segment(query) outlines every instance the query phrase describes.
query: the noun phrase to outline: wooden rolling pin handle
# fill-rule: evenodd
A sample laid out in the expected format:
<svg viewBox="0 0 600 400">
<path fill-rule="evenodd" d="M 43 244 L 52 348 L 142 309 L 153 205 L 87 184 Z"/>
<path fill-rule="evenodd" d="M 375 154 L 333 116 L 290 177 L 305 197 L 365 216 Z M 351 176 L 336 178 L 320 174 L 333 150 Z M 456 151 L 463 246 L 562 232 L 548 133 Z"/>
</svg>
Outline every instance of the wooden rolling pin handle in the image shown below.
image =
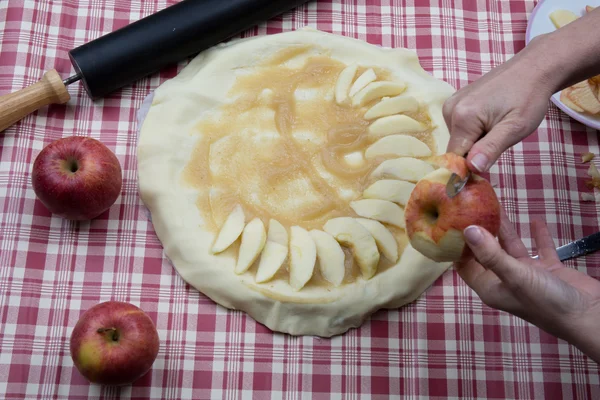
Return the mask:
<svg viewBox="0 0 600 400">
<path fill-rule="evenodd" d="M 35 83 L 30 86 L 13 93 L 8 94 L 0 97 L 0 133 L 29 114 L 49 104 L 62 104 L 67 102 L 70 98 L 69 92 L 56 70 L 52 69 L 45 73 L 41 80 Z"/>
</svg>

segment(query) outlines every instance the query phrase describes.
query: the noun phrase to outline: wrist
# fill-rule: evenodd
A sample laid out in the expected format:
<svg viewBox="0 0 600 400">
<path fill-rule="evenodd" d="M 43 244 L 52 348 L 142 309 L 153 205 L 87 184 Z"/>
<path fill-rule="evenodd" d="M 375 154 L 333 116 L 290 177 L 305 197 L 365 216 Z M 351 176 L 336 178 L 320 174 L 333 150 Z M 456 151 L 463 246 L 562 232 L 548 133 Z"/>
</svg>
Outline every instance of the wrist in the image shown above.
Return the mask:
<svg viewBox="0 0 600 400">
<path fill-rule="evenodd" d="M 593 310 L 593 309 L 577 318 L 575 322 L 570 326 L 572 327 L 571 331 L 566 339 L 569 342 L 597 363 L 600 363 L 600 335 L 598 334 L 600 330 L 600 310 Z"/>
</svg>

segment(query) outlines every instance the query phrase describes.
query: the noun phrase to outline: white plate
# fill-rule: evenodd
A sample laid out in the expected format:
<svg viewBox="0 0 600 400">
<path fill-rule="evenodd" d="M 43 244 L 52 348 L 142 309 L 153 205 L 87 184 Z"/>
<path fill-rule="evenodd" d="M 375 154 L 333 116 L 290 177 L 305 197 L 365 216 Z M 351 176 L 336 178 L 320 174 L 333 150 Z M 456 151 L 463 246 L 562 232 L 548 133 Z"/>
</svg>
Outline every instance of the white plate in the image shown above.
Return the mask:
<svg viewBox="0 0 600 400">
<path fill-rule="evenodd" d="M 550 15 L 553 11 L 561 9 L 569 10 L 580 16 L 584 15 L 586 5 L 597 7 L 600 6 L 600 0 L 541 0 L 534 9 L 529 19 L 526 34 L 526 44 L 529 44 L 530 40 L 539 35 L 551 32 L 557 30 L 550 19 Z M 564 112 L 576 120 L 590 127 L 600 130 L 600 116 L 594 116 L 577 112 L 571 109 L 559 100 L 560 92 L 556 92 L 551 98 L 551 101 Z"/>
</svg>

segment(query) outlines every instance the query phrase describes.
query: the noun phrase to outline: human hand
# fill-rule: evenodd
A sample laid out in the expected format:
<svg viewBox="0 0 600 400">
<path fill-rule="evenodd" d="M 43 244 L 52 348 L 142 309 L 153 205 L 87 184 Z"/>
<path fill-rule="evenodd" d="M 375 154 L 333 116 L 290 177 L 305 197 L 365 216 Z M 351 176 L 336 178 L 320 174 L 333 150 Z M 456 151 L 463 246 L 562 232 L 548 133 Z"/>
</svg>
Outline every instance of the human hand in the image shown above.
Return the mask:
<svg viewBox="0 0 600 400">
<path fill-rule="evenodd" d="M 600 337 L 598 333 L 600 326 L 600 281 L 572 268 L 565 267 L 559 260 L 553 240 L 544 222 L 534 222 L 532 227 L 539 258 L 533 260 L 503 211 L 500 233 L 497 240 L 483 228 L 472 226 L 465 229 L 464 235 L 472 254 L 456 264 L 457 271 L 462 278 L 479 296 L 484 303 L 490 307 L 509 312 L 574 345 L 597 362 L 600 362 Z"/>
</svg>

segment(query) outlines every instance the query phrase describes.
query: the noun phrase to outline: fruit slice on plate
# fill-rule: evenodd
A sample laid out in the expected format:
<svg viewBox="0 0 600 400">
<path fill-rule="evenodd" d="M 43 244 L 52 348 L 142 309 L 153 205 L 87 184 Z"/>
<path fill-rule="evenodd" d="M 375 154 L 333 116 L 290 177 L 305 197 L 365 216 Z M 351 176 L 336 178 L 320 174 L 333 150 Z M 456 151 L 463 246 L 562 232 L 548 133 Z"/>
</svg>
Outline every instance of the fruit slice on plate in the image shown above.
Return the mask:
<svg viewBox="0 0 600 400">
<path fill-rule="evenodd" d="M 586 12 L 588 13 L 595 9 L 596 7 L 588 5 L 586 5 Z"/>
<path fill-rule="evenodd" d="M 372 67 L 361 74 L 356 80 L 350 89 L 349 96 L 352 97 L 370 83 L 376 80 L 377 77 Z"/>
<path fill-rule="evenodd" d="M 585 111 L 591 114 L 595 114 L 600 113 L 600 102 L 596 96 L 594 89 L 595 89 L 589 81 L 590 80 L 585 80 L 574 85 L 570 87 L 572 91 L 568 91 L 566 94 L 571 101 L 580 107 Z"/>
<path fill-rule="evenodd" d="M 241 206 L 237 205 L 227 218 L 220 231 L 219 232 L 211 250 L 214 255 L 225 250 L 238 239 L 244 228 L 245 222 L 245 215 Z"/>
<path fill-rule="evenodd" d="M 344 68 L 338 77 L 336 82 L 335 89 L 335 93 L 336 103 L 341 105 L 345 103 L 348 99 L 348 93 L 353 80 L 358 68 L 358 66 L 354 63 Z"/>
<path fill-rule="evenodd" d="M 380 222 L 371 219 L 363 218 L 356 218 L 357 221 L 371 233 L 381 253 L 390 261 L 395 263 L 398 259 L 398 244 L 392 233 Z"/>
<path fill-rule="evenodd" d="M 288 255 L 288 235 L 285 229 L 277 220 L 270 219 L 266 243 L 262 252 L 255 279 L 256 283 L 261 283 L 269 281 L 278 271 Z"/>
<path fill-rule="evenodd" d="M 345 273 L 345 255 L 340 245 L 332 235 L 320 230 L 314 229 L 309 232 L 316 245 L 317 257 L 321 274 L 326 280 L 335 286 L 339 286 L 343 281 Z"/>
<path fill-rule="evenodd" d="M 241 274 L 247 271 L 256 260 L 265 246 L 267 236 L 263 222 L 259 218 L 255 218 L 247 224 L 242 233 L 241 243 L 235 270 L 235 274 Z"/>
<path fill-rule="evenodd" d="M 373 179 L 380 179 L 389 178 L 403 180 L 416 183 L 421 178 L 434 170 L 434 167 L 422 160 L 411 157 L 404 157 L 402 158 L 392 159 L 384 161 L 372 172 L 371 177 Z"/>
<path fill-rule="evenodd" d="M 428 129 L 427 126 L 412 118 L 406 115 L 392 115 L 377 119 L 369 126 L 368 131 L 370 137 L 374 138 L 378 138 L 389 135 L 403 133 L 418 132 L 422 132 Z"/>
<path fill-rule="evenodd" d="M 311 278 L 313 274 L 316 261 L 316 245 L 308 231 L 298 226 L 292 226 L 290 229 L 290 259 L 289 282 L 291 287 L 297 291 L 303 288 Z"/>
<path fill-rule="evenodd" d="M 562 9 L 554 11 L 550 14 L 550 18 L 556 28 L 558 29 L 570 23 L 579 18 L 578 16 L 571 11 Z"/>
<path fill-rule="evenodd" d="M 352 97 L 352 104 L 354 107 L 358 106 L 362 106 L 376 99 L 388 96 L 396 96 L 402 93 L 406 90 L 406 86 L 404 83 L 388 81 L 383 81 L 379 82 L 373 82 L 369 84 Z"/>
<path fill-rule="evenodd" d="M 380 139 L 368 147 L 365 152 L 365 159 L 371 159 L 382 156 L 395 156 L 400 157 L 404 156 L 415 157 L 426 157 L 431 155 L 432 153 L 429 147 L 423 142 L 413 136 L 405 135 L 390 135 Z"/>
<path fill-rule="evenodd" d="M 417 112 L 419 108 L 419 103 L 415 98 L 411 96 L 402 95 L 398 96 L 385 98 L 370 108 L 364 115 L 364 119 L 370 120 L 373 119 L 406 112 Z"/>
<path fill-rule="evenodd" d="M 561 102 L 571 109 L 577 112 L 584 112 L 584 109 L 580 107 L 572 101 L 569 97 L 570 92 L 572 92 L 572 88 L 569 87 L 562 90 L 559 97 Z"/>
<path fill-rule="evenodd" d="M 377 199 L 390 201 L 403 206 L 407 203 L 411 193 L 415 186 L 415 184 L 407 181 L 387 179 L 383 179 L 375 182 L 363 191 L 363 198 L 368 199 Z"/>
<path fill-rule="evenodd" d="M 404 210 L 395 203 L 389 201 L 376 199 L 362 199 L 350 203 L 350 207 L 361 217 L 372 219 L 401 228 L 405 228 L 404 214 Z"/>
<path fill-rule="evenodd" d="M 375 240 L 368 230 L 351 217 L 340 217 L 329 220 L 323 227 L 324 231 L 332 235 L 337 241 L 351 249 L 364 279 L 370 279 L 375 275 L 380 256 Z"/>
</svg>

